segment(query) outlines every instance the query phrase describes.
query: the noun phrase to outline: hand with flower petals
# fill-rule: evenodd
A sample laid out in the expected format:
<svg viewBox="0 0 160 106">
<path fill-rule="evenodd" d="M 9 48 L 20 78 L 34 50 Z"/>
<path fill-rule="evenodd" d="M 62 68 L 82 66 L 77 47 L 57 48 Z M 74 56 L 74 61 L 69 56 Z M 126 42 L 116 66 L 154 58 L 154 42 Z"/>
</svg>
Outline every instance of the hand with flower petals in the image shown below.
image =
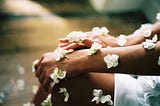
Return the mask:
<svg viewBox="0 0 160 106">
<path fill-rule="evenodd" d="M 117 41 L 118 40 L 114 37 L 108 34 L 107 34 L 104 36 L 99 35 L 92 32 L 85 32 L 85 35 L 83 36 L 82 37 L 83 40 L 82 43 L 73 42 L 69 42 L 69 40 L 65 37 L 66 38 L 61 38 L 60 41 L 59 47 L 63 48 L 64 49 L 73 49 L 75 50 L 85 48 L 90 48 L 93 43 L 95 42 L 101 44 L 104 49 L 105 47 L 109 46 L 113 47 L 118 46 Z"/>
</svg>

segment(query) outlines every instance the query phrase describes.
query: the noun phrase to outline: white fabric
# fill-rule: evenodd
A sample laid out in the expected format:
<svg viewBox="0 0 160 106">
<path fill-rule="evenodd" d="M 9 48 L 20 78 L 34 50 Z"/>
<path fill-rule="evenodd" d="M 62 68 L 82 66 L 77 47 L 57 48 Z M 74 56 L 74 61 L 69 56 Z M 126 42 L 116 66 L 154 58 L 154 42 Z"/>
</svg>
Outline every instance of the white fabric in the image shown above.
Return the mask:
<svg viewBox="0 0 160 106">
<path fill-rule="evenodd" d="M 114 106 L 160 106 L 160 76 L 140 76 L 134 77 L 130 75 L 122 74 L 115 74 L 115 84 L 114 101 Z"/>
</svg>

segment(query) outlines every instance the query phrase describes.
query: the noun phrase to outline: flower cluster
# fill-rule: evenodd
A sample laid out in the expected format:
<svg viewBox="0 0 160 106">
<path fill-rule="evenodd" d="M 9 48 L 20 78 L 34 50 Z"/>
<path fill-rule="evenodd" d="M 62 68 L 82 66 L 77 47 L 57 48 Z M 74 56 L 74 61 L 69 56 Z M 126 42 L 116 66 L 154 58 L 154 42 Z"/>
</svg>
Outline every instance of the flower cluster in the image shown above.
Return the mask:
<svg viewBox="0 0 160 106">
<path fill-rule="evenodd" d="M 108 34 L 109 32 L 109 30 L 105 27 L 100 27 L 102 28 L 97 27 L 93 27 L 92 30 L 92 32 L 96 35 L 100 35 L 104 36 Z"/>
<path fill-rule="evenodd" d="M 150 37 L 152 32 L 152 24 L 145 24 L 141 25 L 141 26 L 140 30 L 144 33 L 144 37 Z"/>
<path fill-rule="evenodd" d="M 50 93 L 44 101 L 43 101 L 41 105 L 44 106 L 52 106 L 51 98 L 51 94 Z"/>
<path fill-rule="evenodd" d="M 53 72 L 54 73 L 50 74 L 50 78 L 54 81 L 51 83 L 52 88 L 54 85 L 55 84 L 59 83 L 60 79 L 64 79 L 66 76 L 66 71 L 63 71 L 59 69 L 56 67 Z"/>
<path fill-rule="evenodd" d="M 92 55 L 98 52 L 96 51 L 102 48 L 102 45 L 98 43 L 94 42 L 89 50 L 88 55 Z"/>
<path fill-rule="evenodd" d="M 55 51 L 56 58 L 54 59 L 57 61 L 59 61 L 63 58 L 67 57 L 67 54 L 71 53 L 75 50 L 71 49 L 69 50 L 65 50 L 61 48 L 57 48 Z"/>
<path fill-rule="evenodd" d="M 83 38 L 86 34 L 81 31 L 72 31 L 74 32 L 70 32 L 66 37 L 66 39 L 70 42 L 82 43 L 83 39 Z"/>
<path fill-rule="evenodd" d="M 126 37 L 125 35 L 120 35 L 118 38 L 117 44 L 120 46 L 124 46 L 126 43 L 127 42 Z"/>
<path fill-rule="evenodd" d="M 109 106 L 110 105 L 113 105 L 113 101 L 111 100 L 111 96 L 109 95 L 103 95 L 103 91 L 100 89 L 94 89 L 93 92 L 93 96 L 95 96 L 92 100 L 91 102 L 94 102 L 95 100 L 96 104 L 101 103 L 103 104 L 107 102 Z"/>
<path fill-rule="evenodd" d="M 32 72 L 33 72 L 37 71 L 35 70 L 35 66 L 38 64 L 39 60 L 34 60 L 32 64 Z"/>
<path fill-rule="evenodd" d="M 108 70 L 109 68 L 118 66 L 118 62 L 119 56 L 115 54 L 108 54 L 108 55 L 104 57 L 104 61 L 107 65 Z"/>
<path fill-rule="evenodd" d="M 160 20 L 160 12 L 158 13 L 157 14 L 156 18 L 159 22 Z"/>
<path fill-rule="evenodd" d="M 64 97 L 64 102 L 68 102 L 69 96 L 69 94 L 66 88 L 60 88 L 60 91 L 57 93 L 64 93 L 65 99 Z"/>
<path fill-rule="evenodd" d="M 147 38 L 145 42 L 142 42 L 142 46 L 146 49 L 151 50 L 155 48 L 156 46 L 155 42 L 156 43 L 158 39 L 158 37 L 156 33 L 153 38 L 151 39 L 153 40 L 148 39 Z"/>
</svg>

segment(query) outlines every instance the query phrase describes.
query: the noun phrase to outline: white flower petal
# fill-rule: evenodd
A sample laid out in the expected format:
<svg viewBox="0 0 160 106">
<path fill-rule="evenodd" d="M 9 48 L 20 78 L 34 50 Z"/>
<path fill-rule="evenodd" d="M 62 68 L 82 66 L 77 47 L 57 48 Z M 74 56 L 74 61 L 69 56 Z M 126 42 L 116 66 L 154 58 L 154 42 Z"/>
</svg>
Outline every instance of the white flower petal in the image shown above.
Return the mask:
<svg viewBox="0 0 160 106">
<path fill-rule="evenodd" d="M 99 97 L 95 97 L 90 101 L 92 102 L 96 101 L 96 105 L 97 104 L 100 102 L 100 98 Z"/>
<path fill-rule="evenodd" d="M 66 76 L 66 72 L 61 70 L 56 67 L 53 71 L 52 75 L 51 73 L 50 76 L 51 80 L 52 79 L 54 83 L 50 85 L 53 87 L 55 85 L 53 84 L 58 84 L 60 81 L 60 79 L 64 79 Z"/>
<path fill-rule="evenodd" d="M 66 88 L 60 88 L 60 91 L 57 93 L 64 93 L 65 99 L 64 97 L 64 102 L 68 102 L 69 96 L 69 94 Z"/>
<path fill-rule="evenodd" d="M 33 72 L 37 71 L 35 70 L 35 66 L 38 64 L 39 60 L 35 60 L 34 62 L 33 60 L 32 67 L 32 72 Z"/>
<path fill-rule="evenodd" d="M 146 41 L 144 42 L 142 42 L 142 46 L 146 49 L 151 50 L 155 48 L 156 46 L 156 44 L 151 40 L 146 39 Z"/>
<path fill-rule="evenodd" d="M 110 55 L 112 54 L 108 54 L 108 55 L 104 57 L 104 62 L 107 64 L 107 68 L 115 67 L 118 66 L 118 62 L 119 56 L 115 54 Z"/>
<path fill-rule="evenodd" d="M 22 75 L 25 74 L 25 70 L 23 66 L 19 65 L 17 67 L 17 71 L 20 72 L 18 73 Z"/>
<path fill-rule="evenodd" d="M 158 13 L 157 14 L 156 18 L 159 22 L 160 20 L 160 12 Z"/>
<path fill-rule="evenodd" d="M 94 42 L 88 52 L 88 55 L 92 55 L 98 52 L 96 51 L 102 48 L 102 45 L 98 43 Z"/>
<path fill-rule="evenodd" d="M 85 36 L 87 35 L 81 31 L 72 31 L 74 32 L 70 32 L 66 37 L 66 38 L 69 42 L 73 42 L 82 43 L 84 35 Z"/>
<path fill-rule="evenodd" d="M 103 95 L 103 91 L 100 89 L 94 89 L 93 91 L 93 95 L 99 97 Z"/>
<path fill-rule="evenodd" d="M 102 31 L 100 33 L 102 34 L 100 35 L 105 35 L 109 33 L 109 30 L 105 27 L 101 27 L 100 31 Z"/>
<path fill-rule="evenodd" d="M 155 42 L 153 43 L 157 42 L 158 38 L 158 36 L 159 35 L 155 34 L 152 39 L 152 42 Z"/>
<path fill-rule="evenodd" d="M 93 27 L 92 30 L 92 31 L 95 35 L 99 35 L 104 36 L 109 33 L 109 30 L 105 27 L 100 27 L 102 28 L 97 27 Z"/>
<path fill-rule="evenodd" d="M 151 29 L 147 29 L 145 30 L 144 31 L 144 36 L 146 37 L 150 37 L 150 36 L 152 32 L 152 30 Z"/>
<path fill-rule="evenodd" d="M 61 48 L 57 47 L 59 48 L 55 49 L 55 52 L 54 50 L 56 58 L 55 59 L 56 61 L 60 61 L 61 58 L 63 58 L 67 57 L 67 54 L 71 53 L 75 50 L 69 49 L 71 50 L 65 50 Z"/>
<path fill-rule="evenodd" d="M 44 106 L 52 106 L 51 98 L 51 94 L 50 93 L 44 101 L 43 101 L 41 105 Z"/>
</svg>

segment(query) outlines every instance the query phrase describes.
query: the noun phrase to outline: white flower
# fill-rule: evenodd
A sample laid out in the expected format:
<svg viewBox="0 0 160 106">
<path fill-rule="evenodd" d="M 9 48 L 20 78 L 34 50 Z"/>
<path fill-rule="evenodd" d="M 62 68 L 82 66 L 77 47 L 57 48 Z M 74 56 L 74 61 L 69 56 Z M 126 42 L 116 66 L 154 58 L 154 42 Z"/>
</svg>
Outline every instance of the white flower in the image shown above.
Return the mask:
<svg viewBox="0 0 160 106">
<path fill-rule="evenodd" d="M 140 30 L 144 33 L 144 37 L 150 37 L 150 36 L 152 32 L 152 24 L 142 24 Z"/>
<path fill-rule="evenodd" d="M 38 64 L 39 60 L 37 59 L 38 60 L 34 60 L 32 64 L 32 72 L 33 72 L 37 71 L 35 70 L 35 66 Z"/>
<path fill-rule="evenodd" d="M 117 44 L 120 46 L 124 46 L 126 43 L 127 42 L 126 37 L 125 35 L 120 35 L 118 38 Z"/>
<path fill-rule="evenodd" d="M 29 102 L 24 104 L 22 105 L 24 106 L 35 106 L 35 105 Z"/>
<path fill-rule="evenodd" d="M 160 57 L 159 55 L 158 61 L 158 65 L 160 65 Z"/>
<path fill-rule="evenodd" d="M 105 27 L 100 27 L 102 28 L 97 27 L 93 27 L 92 30 L 92 32 L 96 35 L 103 35 L 101 36 L 108 34 L 109 32 L 109 30 Z"/>
<path fill-rule="evenodd" d="M 150 50 L 155 48 L 156 46 L 156 45 L 152 40 L 146 39 L 146 41 L 144 42 L 142 42 L 142 46 L 146 49 Z"/>
<path fill-rule="evenodd" d="M 13 88 L 15 91 L 15 92 L 24 90 L 25 86 L 25 81 L 22 79 L 18 79 L 15 83 Z"/>
<path fill-rule="evenodd" d="M 21 65 L 18 65 L 17 68 L 17 72 L 18 70 L 19 74 L 24 74 L 25 72 L 24 66 L 23 68 Z"/>
<path fill-rule="evenodd" d="M 102 48 L 102 45 L 98 43 L 94 42 L 89 50 L 88 55 L 92 55 L 96 53 L 97 51 L 98 50 Z"/>
<path fill-rule="evenodd" d="M 107 68 L 115 67 L 119 64 L 118 63 L 119 56 L 115 54 L 108 54 L 108 55 L 104 57 L 104 61 L 107 65 Z"/>
<path fill-rule="evenodd" d="M 86 34 L 81 31 L 72 31 L 74 32 L 70 32 L 66 37 L 66 38 L 69 42 L 73 42 L 82 43 L 83 39 L 83 38 Z"/>
<path fill-rule="evenodd" d="M 59 83 L 60 79 L 64 79 L 66 76 L 66 71 L 63 71 L 59 69 L 56 67 L 53 72 L 50 76 L 50 78 L 54 81 L 51 83 L 51 87 L 52 87 L 56 84 Z"/>
<path fill-rule="evenodd" d="M 44 106 L 52 106 L 51 98 L 51 94 L 50 93 L 44 101 L 43 101 L 41 105 Z"/>
<path fill-rule="evenodd" d="M 142 46 L 146 49 L 150 50 L 155 48 L 156 46 L 155 42 L 156 43 L 158 39 L 158 38 L 157 34 L 155 34 L 152 39 L 153 40 L 148 39 L 147 38 L 145 42 L 142 42 Z"/>
<path fill-rule="evenodd" d="M 33 94 L 36 94 L 39 88 L 39 86 L 38 85 L 34 85 L 33 84 L 32 89 Z"/>
<path fill-rule="evenodd" d="M 60 88 L 60 91 L 57 93 L 64 93 L 65 99 L 64 97 L 64 102 L 68 102 L 69 96 L 69 94 L 66 88 Z"/>
<path fill-rule="evenodd" d="M 73 52 L 73 49 L 67 50 L 65 50 L 61 48 L 57 48 L 55 51 L 56 58 L 55 59 L 56 61 L 60 61 L 62 59 L 60 58 L 64 58 L 68 56 L 66 55 Z"/>
<path fill-rule="evenodd" d="M 101 103 L 103 104 L 107 102 L 109 106 L 110 105 L 113 105 L 113 101 L 111 100 L 111 96 L 109 95 L 103 95 L 103 91 L 100 89 L 95 89 L 93 90 L 93 94 L 94 98 L 90 101 L 93 102 L 94 102 L 95 100 L 96 104 Z"/>
<path fill-rule="evenodd" d="M 159 35 L 155 34 L 152 39 L 152 42 L 155 42 L 153 43 L 157 42 L 158 38 L 158 36 Z"/>
<path fill-rule="evenodd" d="M 157 14 L 156 18 L 159 22 L 160 20 L 160 12 L 158 13 Z"/>
</svg>

